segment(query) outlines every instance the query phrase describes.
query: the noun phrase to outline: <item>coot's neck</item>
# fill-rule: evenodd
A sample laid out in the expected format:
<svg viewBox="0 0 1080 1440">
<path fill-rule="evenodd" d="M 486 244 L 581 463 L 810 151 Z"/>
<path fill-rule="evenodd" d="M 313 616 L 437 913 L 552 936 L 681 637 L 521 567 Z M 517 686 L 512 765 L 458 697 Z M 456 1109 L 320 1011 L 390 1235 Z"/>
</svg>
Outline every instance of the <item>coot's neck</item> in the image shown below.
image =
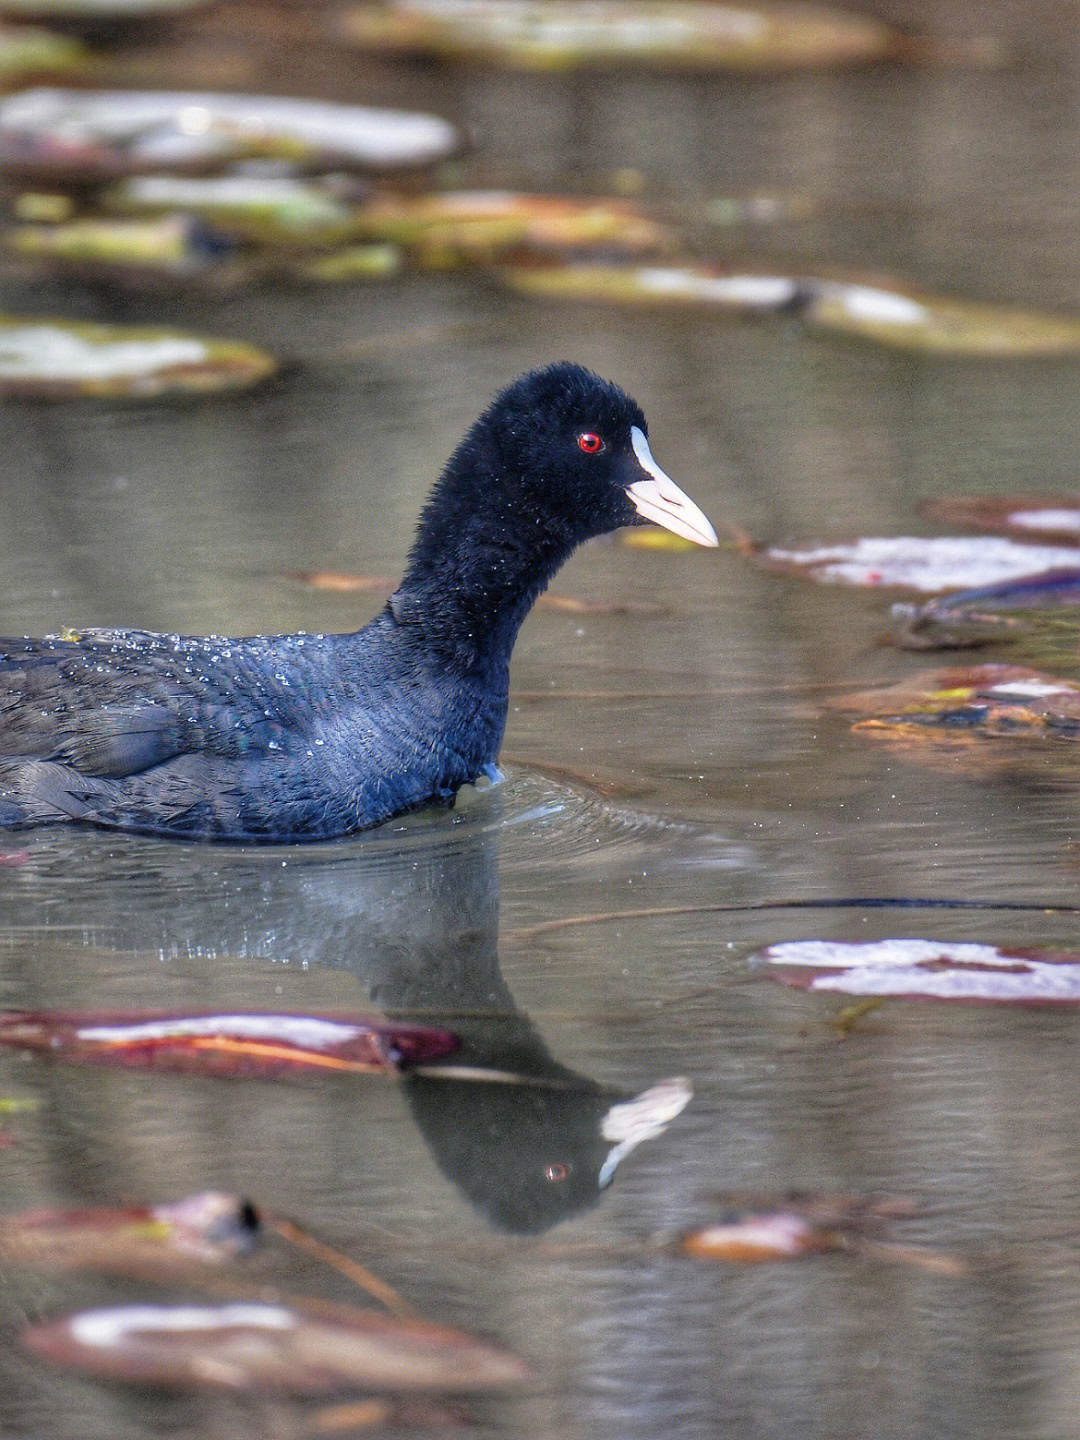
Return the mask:
<svg viewBox="0 0 1080 1440">
<path fill-rule="evenodd" d="M 536 598 L 579 542 L 568 517 L 523 513 L 522 487 L 497 473 L 483 447 L 482 437 L 473 432 L 454 456 L 423 512 L 404 578 L 389 606 L 398 623 L 415 628 L 443 663 L 463 674 L 505 669 L 521 624 Z"/>
</svg>

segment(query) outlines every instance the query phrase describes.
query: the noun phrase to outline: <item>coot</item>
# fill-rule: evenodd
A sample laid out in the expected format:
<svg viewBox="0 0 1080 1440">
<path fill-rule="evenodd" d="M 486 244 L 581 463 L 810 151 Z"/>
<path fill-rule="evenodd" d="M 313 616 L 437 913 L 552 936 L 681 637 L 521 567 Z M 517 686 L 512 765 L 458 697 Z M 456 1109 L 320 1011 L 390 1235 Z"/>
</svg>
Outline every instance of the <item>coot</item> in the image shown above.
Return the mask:
<svg viewBox="0 0 1080 1440">
<path fill-rule="evenodd" d="M 575 364 L 561 363 L 525 374 L 500 393 L 455 450 L 423 510 L 403 580 L 380 614 L 357 634 L 260 636 L 247 638 L 189 637 L 130 630 L 88 630 L 76 638 L 0 640 L 0 827 L 12 828 L 71 821 L 138 832 L 204 840 L 293 841 L 331 838 L 360 830 L 453 792 L 494 768 L 507 715 L 509 658 L 519 627 L 541 589 L 580 542 L 621 526 L 652 521 L 705 546 L 718 543 L 708 520 L 652 459 L 642 410 L 623 391 Z"/>
</svg>

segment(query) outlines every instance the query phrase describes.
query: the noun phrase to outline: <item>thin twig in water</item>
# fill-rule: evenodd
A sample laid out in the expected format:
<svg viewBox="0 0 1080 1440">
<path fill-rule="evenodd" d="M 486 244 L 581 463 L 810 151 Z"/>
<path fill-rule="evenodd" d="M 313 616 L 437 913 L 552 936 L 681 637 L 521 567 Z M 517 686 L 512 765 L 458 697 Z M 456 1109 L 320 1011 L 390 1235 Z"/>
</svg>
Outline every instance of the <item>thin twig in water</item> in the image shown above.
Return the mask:
<svg viewBox="0 0 1080 1440">
<path fill-rule="evenodd" d="M 391 1313 L 404 1318 L 414 1317 L 416 1313 L 392 1287 L 361 1265 L 308 1233 L 292 1221 L 273 1215 L 264 1215 L 264 1224 L 283 1239 L 334 1269 L 386 1306 Z"/>
</svg>

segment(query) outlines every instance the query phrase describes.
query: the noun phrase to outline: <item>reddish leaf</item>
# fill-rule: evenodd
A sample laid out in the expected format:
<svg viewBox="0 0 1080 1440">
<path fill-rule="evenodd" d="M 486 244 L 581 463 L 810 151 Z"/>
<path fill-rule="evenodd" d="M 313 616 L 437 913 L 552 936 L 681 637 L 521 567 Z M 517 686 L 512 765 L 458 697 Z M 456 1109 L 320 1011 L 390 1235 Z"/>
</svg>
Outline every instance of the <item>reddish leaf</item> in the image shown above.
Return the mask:
<svg viewBox="0 0 1080 1440">
<path fill-rule="evenodd" d="M 926 501 L 919 507 L 921 514 L 950 526 L 959 526 L 1013 535 L 1021 538 L 1080 544 L 1080 495 L 1055 496 L 1040 495 L 1002 497 L 968 496 L 949 497 Z"/>
<path fill-rule="evenodd" d="M 0 1012 L 0 1044 L 44 1052 L 52 1058 L 72 1062 L 248 1079 L 283 1079 L 335 1073 L 396 1073 L 405 1068 L 453 1053 L 459 1042 L 450 1032 L 356 1016 L 212 1012 Z"/>
</svg>

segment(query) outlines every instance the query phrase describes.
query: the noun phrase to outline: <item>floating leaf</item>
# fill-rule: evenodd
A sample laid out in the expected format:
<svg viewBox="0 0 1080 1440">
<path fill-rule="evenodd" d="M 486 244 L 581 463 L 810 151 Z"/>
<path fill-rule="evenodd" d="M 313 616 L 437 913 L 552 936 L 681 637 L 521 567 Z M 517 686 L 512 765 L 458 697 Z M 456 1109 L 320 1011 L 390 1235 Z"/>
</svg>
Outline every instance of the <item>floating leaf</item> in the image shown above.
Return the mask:
<svg viewBox="0 0 1080 1440">
<path fill-rule="evenodd" d="M 359 212 L 356 223 L 363 234 L 413 247 L 428 265 L 441 266 L 489 261 L 511 247 L 522 246 L 530 250 L 575 250 L 600 248 L 621 253 L 645 252 L 670 248 L 675 244 L 673 233 L 629 201 L 610 198 L 590 198 L 497 191 L 435 193 L 417 196 L 387 193 L 373 197 Z"/>
<path fill-rule="evenodd" d="M 573 596 L 545 593 L 538 597 L 536 607 L 564 613 L 584 615 L 630 615 L 647 616 L 663 613 L 663 607 L 647 602 L 622 601 L 608 602 Z M 331 593 L 359 593 L 390 594 L 395 587 L 395 582 L 389 577 L 338 572 L 293 572 L 286 577 L 309 588 Z M 682 543 L 689 549 L 700 548 L 687 541 Z"/>
<path fill-rule="evenodd" d="M 216 1265 L 249 1253 L 258 1238 L 258 1217 L 250 1205 L 234 1196 L 210 1192 L 169 1204 L 118 1209 L 56 1210 L 45 1209 L 0 1217 L 0 1265 L 20 1265 L 52 1269 L 86 1269 L 164 1277 L 195 1263 Z"/>
<path fill-rule="evenodd" d="M 107 1012 L 0 1012 L 0 1044 L 46 1053 L 52 1060 L 243 1079 L 291 1079 L 323 1074 L 393 1074 L 414 1065 L 452 1054 L 459 1042 L 450 1032 L 361 1017 L 275 1013 Z"/>
<path fill-rule="evenodd" d="M 172 393 L 203 392 L 247 388 L 267 378 L 276 368 L 276 361 L 259 349 L 235 342 L 206 339 L 180 331 L 147 327 L 130 327 L 51 320 L 0 318 L 0 396 L 54 399 L 81 397 L 108 398 L 146 398 Z"/>
<path fill-rule="evenodd" d="M 928 593 L 988 586 L 1075 565 L 1076 551 L 1066 547 L 1023 545 L 1011 540 L 993 537 L 866 537 L 847 543 L 821 544 L 795 549 L 768 547 L 755 551 L 750 558 L 766 568 L 804 576 L 817 582 L 876 588 L 898 588 Z"/>
<path fill-rule="evenodd" d="M 85 217 L 58 224 L 16 226 L 0 235 L 4 253 L 47 274 L 106 280 L 112 283 L 151 284 L 155 282 L 210 283 L 217 290 L 236 288 L 253 278 L 251 267 L 231 254 L 228 246 L 209 234 L 201 223 L 187 216 L 175 215 L 152 221 L 122 220 Z"/>
<path fill-rule="evenodd" d="M 322 572 L 291 572 L 286 578 L 313 589 L 334 593 L 392 593 L 396 582 L 389 577 L 382 576 L 320 571 Z"/>
<path fill-rule="evenodd" d="M 351 1390 L 479 1392 L 518 1385 L 530 1377 L 526 1365 L 508 1350 L 478 1341 L 449 1327 L 338 1306 L 304 1307 L 249 1302 L 226 1305 L 136 1305 L 83 1312 L 28 1327 L 23 1338 L 30 1351 L 43 1358 L 100 1378 L 158 1385 L 307 1396 Z"/>
<path fill-rule="evenodd" d="M 961 496 L 926 501 L 920 507 L 920 512 L 947 525 L 973 528 L 1020 536 L 1080 544 L 1080 496 L 1047 496 L 1043 495 L 994 498 L 978 496 Z"/>
<path fill-rule="evenodd" d="M 804 281 L 796 275 L 748 269 L 736 270 L 687 262 L 636 264 L 601 260 L 545 261 L 527 253 L 496 265 L 494 274 L 516 291 L 546 298 L 637 305 L 653 308 L 687 309 L 750 314 L 780 312 L 800 307 L 805 300 Z"/>
<path fill-rule="evenodd" d="M 217 176 L 188 176 L 164 174 L 133 176 L 106 189 L 99 201 L 110 212 L 132 216 L 161 216 L 182 212 L 200 217 L 218 231 L 258 244 L 327 245 L 342 243 L 357 234 L 357 206 L 333 194 L 321 180 L 240 173 Z"/>
<path fill-rule="evenodd" d="M 447 122 L 430 115 L 352 107 L 300 99 L 207 93 L 92 91 L 36 89 L 0 101 L 0 170 L 10 175 L 68 178 L 81 184 L 133 173 L 161 170 L 201 171 L 249 157 L 279 158 L 296 164 L 390 170 L 432 164 L 457 147 L 457 134 Z"/>
<path fill-rule="evenodd" d="M 968 647 L 1012 638 L 1019 625 L 1018 618 L 1001 612 L 1013 610 L 1047 610 L 1080 605 L 1080 567 L 1052 570 L 994 585 L 963 591 L 919 605 L 897 604 L 892 607 L 892 615 L 897 625 L 894 641 L 903 648 L 922 650 L 930 649 Z"/>
<path fill-rule="evenodd" d="M 86 48 L 76 39 L 39 28 L 0 23 L 0 89 L 6 90 L 47 81 L 68 78 L 86 68 L 89 58 Z M 0 15 L 10 13 L 7 5 L 0 5 Z"/>
<path fill-rule="evenodd" d="M 852 335 L 902 349 L 936 354 L 981 357 L 1036 357 L 1080 352 L 1080 317 L 1060 316 L 973 301 L 938 296 L 895 284 L 854 283 L 822 279 L 809 284 L 809 298 L 801 314 L 806 323 L 814 327 Z"/>
<path fill-rule="evenodd" d="M 987 738 L 1080 740 L 1080 683 L 1036 670 L 998 663 L 971 667 L 954 667 L 920 672 L 895 685 L 855 693 L 825 701 L 828 708 L 865 717 L 856 729 L 906 731 L 935 728 L 953 733 Z"/>
<path fill-rule="evenodd" d="M 0 14 L 7 16 L 66 21 L 122 20 L 174 14 L 206 6 L 212 0 L 0 0 Z"/>
<path fill-rule="evenodd" d="M 1005 1002 L 1024 1006 L 1080 1003 L 1080 953 L 1043 950 L 1027 950 L 976 943 L 907 938 L 892 938 L 878 941 L 853 942 L 818 940 L 787 942 L 769 946 L 755 957 L 783 984 L 810 991 L 862 996 Z"/>
<path fill-rule="evenodd" d="M 731 5 L 718 0 L 538 0 L 385 0 L 352 8 L 341 21 L 344 38 L 365 51 L 424 54 L 538 71 L 564 71 L 584 67 L 642 66 L 685 71 L 774 71 L 865 63 L 897 55 L 904 47 L 904 37 L 875 19 L 819 5 L 752 3 Z"/>
<path fill-rule="evenodd" d="M 337 283 L 386 279 L 398 273 L 402 266 L 402 253 L 396 246 L 385 244 L 354 244 L 337 249 L 326 254 L 307 257 L 296 261 L 289 270 L 296 279 L 312 282 Z"/>
<path fill-rule="evenodd" d="M 0 850 L 0 868 L 18 868 L 27 862 L 30 858 L 30 852 L 26 850 Z M 0 1109 L 4 1103 L 0 1101 Z"/>
<path fill-rule="evenodd" d="M 682 1252 L 695 1258 L 745 1264 L 785 1260 L 832 1250 L 852 1248 L 852 1238 L 869 1233 L 881 1233 L 888 1220 L 908 1217 L 917 1212 L 908 1200 L 874 1198 L 839 1195 L 794 1195 L 779 1201 L 768 1202 L 735 1200 L 720 1220 L 684 1234 L 677 1245 Z"/>
</svg>

